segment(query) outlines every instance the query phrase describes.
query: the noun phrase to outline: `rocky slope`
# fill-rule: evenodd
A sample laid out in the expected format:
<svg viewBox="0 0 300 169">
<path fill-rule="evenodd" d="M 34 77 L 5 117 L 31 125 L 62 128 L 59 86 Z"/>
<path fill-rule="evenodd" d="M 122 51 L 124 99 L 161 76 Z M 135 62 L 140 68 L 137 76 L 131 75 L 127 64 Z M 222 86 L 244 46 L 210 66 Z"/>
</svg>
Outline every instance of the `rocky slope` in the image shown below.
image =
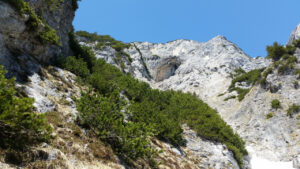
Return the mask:
<svg viewBox="0 0 300 169">
<path fill-rule="evenodd" d="M 172 89 L 195 93 L 203 100 L 219 111 L 221 115 L 242 137 L 245 140 L 252 157 L 257 157 L 271 162 L 289 162 L 290 168 L 293 162 L 293 168 L 300 168 L 299 162 L 300 154 L 300 144 L 299 114 L 289 118 L 286 113 L 289 106 L 293 104 L 300 104 L 300 91 L 294 85 L 299 80 L 297 75 L 280 75 L 275 71 L 267 76 L 267 87 L 263 87 L 259 85 L 255 85 L 241 102 L 236 99 L 231 99 L 225 102 L 224 99 L 235 94 L 234 92 L 229 93 L 228 90 L 232 79 L 230 75 L 236 69 L 240 67 L 246 71 L 272 66 L 270 60 L 262 58 L 251 58 L 235 45 L 222 36 L 218 36 L 205 43 L 188 40 L 178 40 L 162 44 L 155 44 L 147 42 L 133 42 L 130 48 L 126 50 L 132 61 L 124 59 L 125 67 L 115 62 L 116 52 L 113 48 L 107 47 L 100 51 L 96 49 L 97 57 L 105 59 L 107 62 L 115 65 L 132 74 L 137 78 L 147 82 L 154 88 L 165 90 Z M 300 25 L 298 25 L 291 35 L 289 44 L 300 37 L 299 31 Z M 281 103 L 282 108 L 277 110 L 271 108 L 271 103 L 273 99 L 278 99 Z M 266 117 L 268 113 L 272 113 L 274 117 L 267 119 Z M 81 43 L 93 47 L 95 43 Z M 298 48 L 295 55 L 299 58 L 300 49 Z M 246 89 L 251 87 L 241 83 Z M 253 165 L 257 166 L 256 161 L 252 161 Z M 299 67 L 299 62 L 295 67 Z"/>
<path fill-rule="evenodd" d="M 207 42 L 200 42 L 189 40 L 178 40 L 162 44 L 154 44 L 147 42 L 134 42 L 125 51 L 128 55 L 119 57 L 117 52 L 114 48 L 107 46 L 100 50 L 94 50 L 98 58 L 102 58 L 139 79 L 149 83 L 152 87 L 164 90 L 172 89 L 195 93 L 212 107 L 218 110 L 221 115 L 246 142 L 251 158 L 245 157 L 245 168 L 260 168 L 289 167 L 300 168 L 300 158 L 299 113 L 291 117 L 286 115 L 286 111 L 291 104 L 300 104 L 300 93 L 294 82 L 300 81 L 298 76 L 290 74 L 280 76 L 276 70 L 267 76 L 267 85 L 263 87 L 259 85 L 253 86 L 250 91 L 241 102 L 236 99 L 224 100 L 224 99 L 237 93 L 228 91 L 232 78 L 231 74 L 240 67 L 246 71 L 272 66 L 271 61 L 263 58 L 251 58 L 235 45 L 224 37 L 218 36 Z M 19 80 L 17 85 L 20 92 L 24 95 L 34 98 L 36 111 L 40 113 L 50 112 L 47 116 L 48 121 L 54 129 L 52 134 L 55 139 L 49 144 L 44 143 L 35 147 L 29 152 L 25 152 L 20 160 L 28 161 L 22 168 L 128 168 L 114 153 L 111 147 L 101 142 L 94 136 L 88 136 L 85 130 L 76 125 L 75 121 L 78 114 L 74 100 L 81 97 L 80 91 L 87 91 L 87 87 L 77 82 L 74 74 L 56 67 L 46 66 L 49 61 L 61 54 L 67 56 L 72 54 L 69 45 L 69 34 L 72 30 L 72 22 L 74 15 L 73 0 L 54 1 L 34 0 L 26 0 L 34 11 L 45 20 L 38 29 L 34 31 L 27 26 L 31 18 L 30 13 L 22 13 L 15 7 L 5 0 L 0 0 L 0 64 L 4 65 L 9 71 L 8 76 L 16 76 Z M 157 160 L 161 162 L 157 168 L 240 168 L 231 153 L 224 145 L 202 139 L 186 125 L 182 125 L 183 135 L 186 141 L 186 146 L 176 148 L 166 143 L 153 138 L 150 143 L 158 150 L 164 150 L 158 154 Z M 58 44 L 48 43 L 41 41 L 39 33 L 43 32 L 47 25 L 54 29 L 59 38 Z M 17 162 L 7 160 L 7 152 L 0 149 L 0 168 L 16 168 L 21 166 Z M 300 24 L 294 31 L 290 37 L 289 44 L 300 37 Z M 273 98 L 281 101 L 281 109 L 274 110 L 270 105 Z M 82 45 L 94 47 L 97 43 L 80 38 Z M 135 168 L 150 168 L 148 164 L 138 160 Z M 267 120 L 266 115 L 272 111 L 273 117 Z M 296 55 L 300 60 L 300 48 L 296 50 Z M 246 89 L 251 87 L 246 84 L 239 84 Z M 261 160 L 267 161 L 267 166 L 260 164 Z M 46 4 L 49 2 L 58 2 L 59 4 Z M 300 67 L 299 63 L 295 66 Z M 120 64 L 120 60 L 124 65 Z"/>
</svg>

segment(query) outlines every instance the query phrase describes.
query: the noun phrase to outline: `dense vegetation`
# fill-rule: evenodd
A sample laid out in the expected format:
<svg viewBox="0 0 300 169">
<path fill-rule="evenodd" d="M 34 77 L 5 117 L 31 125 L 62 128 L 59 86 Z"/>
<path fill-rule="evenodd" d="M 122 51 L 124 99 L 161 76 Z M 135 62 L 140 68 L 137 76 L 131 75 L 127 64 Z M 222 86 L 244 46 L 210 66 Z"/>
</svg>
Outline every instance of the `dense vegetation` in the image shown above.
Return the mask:
<svg viewBox="0 0 300 169">
<path fill-rule="evenodd" d="M 180 146 L 185 144 L 182 134 L 181 124 L 185 123 L 197 132 L 198 135 L 206 139 L 223 143 L 234 153 L 234 156 L 241 166 L 243 163 L 242 156 L 247 154 L 244 143 L 241 139 L 222 119 L 216 111 L 200 100 L 195 95 L 172 91 L 161 91 L 152 89 L 148 84 L 135 79 L 131 75 L 122 73 L 119 69 L 107 63 L 101 59 L 97 59 L 93 53 L 88 47 L 80 46 L 76 40 L 73 34 L 70 35 L 72 49 L 75 53 L 75 57 L 69 57 L 63 65 L 67 69 L 79 76 L 80 81 L 91 87 L 90 93 L 83 93 L 82 98 L 77 101 L 78 109 L 80 113 L 79 120 L 80 124 L 96 134 L 103 141 L 111 145 L 119 156 L 129 163 L 133 160 L 140 158 L 148 159 L 151 164 L 155 166 L 153 158 L 157 152 L 150 146 L 150 137 L 156 137 L 175 146 Z M 92 38 L 98 38 L 98 36 L 88 35 Z"/>
<path fill-rule="evenodd" d="M 48 25 L 40 16 L 38 16 L 29 4 L 23 0 L 1 0 L 10 4 L 14 7 L 19 11 L 20 15 L 27 14 L 29 15 L 29 19 L 26 24 L 29 30 L 32 31 L 38 32 L 38 39 L 44 44 L 54 44 L 60 46 L 59 38 L 55 30 Z M 50 2 L 50 0 L 46 1 L 49 2 Z"/>
<path fill-rule="evenodd" d="M 277 70 L 280 75 L 292 73 L 297 74 L 297 73 L 299 70 L 300 69 L 295 69 L 295 65 L 298 61 L 296 56 L 294 56 L 296 49 L 299 45 L 299 40 L 296 41 L 292 44 L 294 45 L 288 45 L 284 46 L 280 45 L 276 42 L 274 42 L 273 46 L 267 46 L 267 50 L 268 54 L 267 58 L 271 58 L 273 61 L 274 62 L 273 67 Z"/>
<path fill-rule="evenodd" d="M 42 114 L 37 114 L 33 112 L 33 101 L 35 100 L 25 97 L 17 96 L 14 79 L 6 79 L 4 75 L 6 72 L 0 64 L 0 66 L 0 122 L 0 148 L 21 149 L 26 149 L 27 146 L 38 143 L 43 142 L 47 142 L 50 138 L 51 128 L 47 124 L 45 120 L 45 116 Z"/>
</svg>

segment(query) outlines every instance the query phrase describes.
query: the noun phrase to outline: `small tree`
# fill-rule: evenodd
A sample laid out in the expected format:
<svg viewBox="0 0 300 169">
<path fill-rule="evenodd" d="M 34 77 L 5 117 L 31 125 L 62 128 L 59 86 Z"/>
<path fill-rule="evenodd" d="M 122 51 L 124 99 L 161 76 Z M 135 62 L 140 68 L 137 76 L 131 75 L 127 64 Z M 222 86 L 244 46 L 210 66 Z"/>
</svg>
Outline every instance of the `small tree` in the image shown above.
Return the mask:
<svg viewBox="0 0 300 169">
<path fill-rule="evenodd" d="M 268 53 L 267 58 L 271 58 L 274 61 L 280 60 L 281 57 L 286 53 L 286 49 L 281 45 L 279 45 L 276 41 L 275 43 L 274 41 L 273 46 L 267 46 L 266 50 L 267 50 Z"/>
<path fill-rule="evenodd" d="M 71 56 L 66 59 L 65 68 L 75 74 L 81 77 L 85 78 L 89 76 L 90 75 L 90 71 L 87 66 L 87 63 L 83 61 L 83 59 L 79 58 L 81 59 L 76 59 L 75 57 Z"/>
</svg>

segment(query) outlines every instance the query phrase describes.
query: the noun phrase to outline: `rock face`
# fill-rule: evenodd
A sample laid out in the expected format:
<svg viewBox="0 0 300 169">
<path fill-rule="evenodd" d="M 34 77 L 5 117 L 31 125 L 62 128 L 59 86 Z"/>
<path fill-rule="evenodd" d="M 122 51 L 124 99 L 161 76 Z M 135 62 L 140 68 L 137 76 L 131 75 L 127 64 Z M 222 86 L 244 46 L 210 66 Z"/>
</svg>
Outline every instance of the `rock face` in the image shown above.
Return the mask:
<svg viewBox="0 0 300 169">
<path fill-rule="evenodd" d="M 47 45 L 43 44 L 37 39 L 35 31 L 30 30 L 27 25 L 29 15 L 25 14 L 22 14 L 9 4 L 4 1 L 0 1 L 0 64 L 4 65 L 10 72 L 10 75 L 16 75 L 19 79 L 25 74 L 30 74 L 37 69 L 30 67 L 30 65 L 35 65 L 38 63 L 47 63 L 51 58 L 60 54 L 68 55 L 70 54 L 69 39 L 68 35 L 72 30 L 72 23 L 74 15 L 74 10 L 72 7 L 72 0 L 63 0 L 64 4 L 60 4 L 59 8 L 51 8 L 46 6 L 44 0 L 29 0 L 27 1 L 37 14 L 41 14 L 41 18 L 43 18 L 49 26 L 56 30 L 57 34 L 60 38 L 61 46 L 49 44 Z"/>
<path fill-rule="evenodd" d="M 289 39 L 288 44 L 293 44 L 291 43 L 297 39 L 300 39 L 300 23 L 294 30 L 291 34 Z"/>
<path fill-rule="evenodd" d="M 172 58 L 167 58 L 162 60 L 154 69 L 154 77 L 153 77 L 156 82 L 162 81 L 174 75 L 176 70 L 179 66 L 180 65 L 180 61 L 179 59 L 175 57 L 170 57 Z"/>
<path fill-rule="evenodd" d="M 251 149 L 250 156 L 260 158 L 271 162 L 289 162 L 295 168 L 299 168 L 300 145 L 299 114 L 292 117 L 287 116 L 287 110 L 290 105 L 295 104 L 300 104 L 300 93 L 299 89 L 294 87 L 294 83 L 300 80 L 294 75 L 280 75 L 276 72 L 269 74 L 267 78 L 267 87 L 262 87 L 259 85 L 254 86 L 246 96 L 244 100 L 240 102 L 236 99 L 232 99 L 224 101 L 225 98 L 234 94 L 234 92 L 228 94 L 228 88 L 232 79 L 230 75 L 236 69 L 240 67 L 247 71 L 270 66 L 271 61 L 260 57 L 256 58 L 251 58 L 235 45 L 222 36 L 218 36 L 207 42 L 199 42 L 188 40 L 178 40 L 162 44 L 154 44 L 147 42 L 136 42 L 132 43 L 139 49 L 141 55 L 133 46 L 126 50 L 132 59 L 131 63 L 126 62 L 124 70 L 139 79 L 149 83 L 154 88 L 165 90 L 172 89 L 195 93 L 212 107 L 217 109 L 226 122 L 231 125 L 238 134 L 246 141 L 246 145 Z M 98 58 L 104 58 L 107 62 L 119 66 L 113 62 L 110 56 L 114 56 L 114 48 L 109 50 L 96 51 Z M 291 35 L 289 43 L 300 38 L 300 24 Z M 272 99 L 278 99 L 281 104 L 281 109 L 272 109 L 271 105 Z M 268 113 L 275 115 L 269 119 L 265 118 Z M 296 56 L 300 57 L 300 49 L 297 49 Z M 242 86 L 249 88 L 250 86 L 241 83 Z M 149 72 L 152 79 L 149 79 L 147 72 Z M 295 67 L 300 67 L 299 63 Z M 143 59 L 139 58 L 142 54 Z M 221 164 L 216 162 L 217 165 Z"/>
</svg>

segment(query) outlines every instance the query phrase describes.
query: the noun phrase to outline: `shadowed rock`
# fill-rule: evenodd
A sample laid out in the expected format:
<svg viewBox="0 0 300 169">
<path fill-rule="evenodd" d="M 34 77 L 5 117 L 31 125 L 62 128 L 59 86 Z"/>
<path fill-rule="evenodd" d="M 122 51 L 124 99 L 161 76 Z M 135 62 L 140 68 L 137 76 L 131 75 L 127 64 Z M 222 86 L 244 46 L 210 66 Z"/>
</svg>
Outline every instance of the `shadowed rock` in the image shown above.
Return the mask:
<svg viewBox="0 0 300 169">
<path fill-rule="evenodd" d="M 164 59 L 155 67 L 154 72 L 154 80 L 158 82 L 158 81 L 162 81 L 166 79 L 167 79 L 175 74 L 176 69 L 180 66 L 181 62 L 178 57 L 171 57 L 173 58 L 168 58 Z"/>
</svg>

